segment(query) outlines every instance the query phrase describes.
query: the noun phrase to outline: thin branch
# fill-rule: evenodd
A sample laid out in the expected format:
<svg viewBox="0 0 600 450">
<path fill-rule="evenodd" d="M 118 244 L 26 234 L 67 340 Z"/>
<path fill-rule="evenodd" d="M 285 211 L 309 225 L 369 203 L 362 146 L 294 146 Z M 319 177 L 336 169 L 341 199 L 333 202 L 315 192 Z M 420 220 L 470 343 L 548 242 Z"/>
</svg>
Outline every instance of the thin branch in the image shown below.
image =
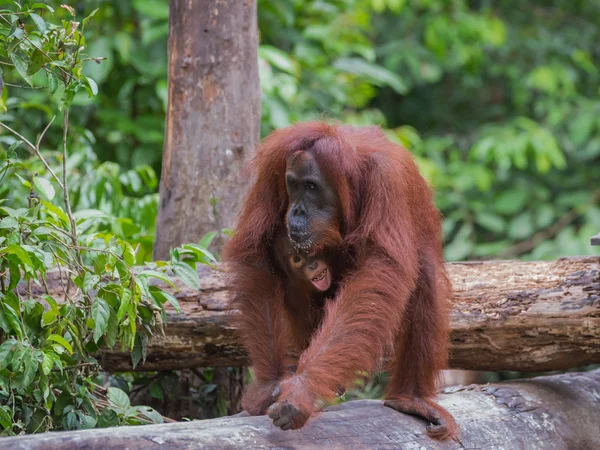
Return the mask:
<svg viewBox="0 0 600 450">
<path fill-rule="evenodd" d="M 96 362 L 86 362 L 78 364 L 77 364 L 70 366 L 65 367 L 61 369 L 57 368 L 56 369 L 52 369 L 52 371 L 58 371 L 69 370 L 78 369 L 84 367 L 100 367 L 98 363 Z"/>
<path fill-rule="evenodd" d="M 57 116 L 53 116 L 53 117 L 51 120 L 44 129 L 38 138 L 36 142 L 36 147 L 39 151 L 39 147 L 42 140 L 48 129 L 49 129 L 56 117 Z"/>
<path fill-rule="evenodd" d="M 17 88 L 21 88 L 34 90 L 39 89 L 44 89 L 48 87 L 47 85 L 43 86 L 32 86 L 34 87 L 27 85 L 19 85 L 5 82 L 4 85 L 7 86 Z M 0 60 L 0 64 L 2 63 Z"/>
<path fill-rule="evenodd" d="M 19 133 L 18 132 L 7 125 L 1 122 L 0 121 L 0 126 L 1 126 L 6 129 L 12 133 L 28 145 L 31 149 L 35 151 L 35 147 L 32 143 Z"/>
<path fill-rule="evenodd" d="M 67 216 L 68 216 L 71 228 L 71 238 L 74 246 L 76 267 L 77 267 L 79 274 L 82 278 L 85 271 L 81 252 L 78 248 L 78 239 L 75 219 L 73 215 L 69 197 L 67 177 L 67 138 L 69 122 L 69 110 L 68 108 L 64 110 L 63 133 L 63 186 L 64 200 Z M 84 293 L 83 300 L 85 306 L 91 306 L 91 300 L 88 295 Z M 82 358 L 80 354 L 78 358 Z M 84 335 L 83 331 L 81 334 Z"/>
<path fill-rule="evenodd" d="M 63 130 L 63 162 L 62 160 L 63 168 L 63 183 L 64 201 L 67 215 L 69 219 L 71 227 L 71 238 L 74 246 L 78 247 L 78 242 L 75 219 L 72 213 L 69 197 L 67 181 L 67 138 L 69 119 L 69 110 L 65 109 L 64 113 Z"/>
<path fill-rule="evenodd" d="M 36 145 L 33 144 L 18 132 L 7 125 L 1 122 L 0 121 L 0 126 L 1 126 L 16 136 L 29 146 L 35 153 L 42 162 L 48 171 L 63 190 L 65 189 L 64 185 L 49 165 L 45 159 L 41 154 L 39 150 L 39 145 L 42 139 L 46 132 L 52 124 L 56 116 L 53 117 L 41 134 L 36 143 Z"/>
</svg>

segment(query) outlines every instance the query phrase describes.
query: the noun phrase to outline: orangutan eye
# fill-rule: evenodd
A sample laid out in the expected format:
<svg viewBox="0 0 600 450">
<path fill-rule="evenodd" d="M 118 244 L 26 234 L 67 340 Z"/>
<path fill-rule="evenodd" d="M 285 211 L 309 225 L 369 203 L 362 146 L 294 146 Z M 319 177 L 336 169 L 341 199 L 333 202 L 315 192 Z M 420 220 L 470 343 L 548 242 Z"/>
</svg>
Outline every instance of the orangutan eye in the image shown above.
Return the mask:
<svg viewBox="0 0 600 450">
<path fill-rule="evenodd" d="M 315 183 L 311 182 L 306 182 L 306 189 L 311 190 L 317 189 L 317 185 Z"/>
<path fill-rule="evenodd" d="M 297 264 L 298 263 L 302 260 L 301 259 L 299 256 L 295 256 L 294 258 L 293 256 L 293 262 Z"/>
</svg>

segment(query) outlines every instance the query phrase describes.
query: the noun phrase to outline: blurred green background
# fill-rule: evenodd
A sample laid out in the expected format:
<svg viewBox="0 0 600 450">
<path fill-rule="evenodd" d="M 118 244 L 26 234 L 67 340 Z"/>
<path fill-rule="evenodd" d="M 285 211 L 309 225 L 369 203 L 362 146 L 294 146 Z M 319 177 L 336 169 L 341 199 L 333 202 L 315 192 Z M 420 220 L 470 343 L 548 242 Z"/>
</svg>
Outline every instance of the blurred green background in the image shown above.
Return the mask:
<svg viewBox="0 0 600 450">
<path fill-rule="evenodd" d="M 540 259 L 600 253 L 589 244 L 590 237 L 600 231 L 600 97 L 599 82 L 600 2 L 587 0 L 488 1 L 410 0 L 258 0 L 262 105 L 261 136 L 296 121 L 325 118 L 358 124 L 378 124 L 388 128 L 390 137 L 402 143 L 415 154 L 425 176 L 436 189 L 437 202 L 445 217 L 446 258 L 452 260 L 507 258 Z M 85 72 L 99 84 L 99 95 L 91 98 L 83 91 L 77 94 L 71 113 L 73 148 L 69 163 L 75 209 L 97 208 L 106 213 L 105 221 L 112 231 L 142 246 L 138 260 L 150 259 L 153 239 L 167 97 L 168 2 L 164 0 L 85 0 L 68 2 L 81 18 L 100 8 L 86 29 L 89 55 L 106 57 L 99 65 L 90 60 Z M 51 96 L 46 89 L 22 88 L 12 66 L 5 65 L 3 101 L 7 109 L 3 121 L 33 140 L 56 111 L 61 92 Z M 29 191 L 11 176 L 0 183 L 0 197 L 26 198 Z M 48 134 L 47 151 L 59 148 L 60 126 L 53 127 Z M 32 159 L 20 169 L 38 171 L 39 163 Z M 0 141 L 6 150 L 14 138 L 2 133 Z M 55 19 L 67 14 L 57 1 Z M 34 86 L 47 84 L 44 76 Z"/>
</svg>

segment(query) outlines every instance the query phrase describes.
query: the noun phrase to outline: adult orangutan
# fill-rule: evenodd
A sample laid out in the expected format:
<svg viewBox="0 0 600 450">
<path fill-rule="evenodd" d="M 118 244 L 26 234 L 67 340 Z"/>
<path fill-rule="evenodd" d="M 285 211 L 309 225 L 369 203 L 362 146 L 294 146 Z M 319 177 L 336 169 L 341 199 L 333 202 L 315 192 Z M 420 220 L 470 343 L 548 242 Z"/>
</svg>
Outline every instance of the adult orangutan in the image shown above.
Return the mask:
<svg viewBox="0 0 600 450">
<path fill-rule="evenodd" d="M 256 177 L 239 215 L 236 232 L 226 246 L 224 260 L 229 266 L 233 308 L 239 310 L 239 332 L 251 359 L 255 379 L 246 389 L 242 402 L 244 409 L 254 415 L 268 413 L 275 425 L 284 430 L 301 428 L 316 411 L 316 401 L 329 399 L 355 379 L 357 371 L 373 371 L 386 351 L 393 350 L 392 376 L 387 389 L 385 405 L 401 412 L 419 416 L 430 422 L 428 435 L 438 438 L 455 437 L 456 429 L 454 419 L 445 409 L 433 402 L 436 378 L 447 362 L 448 322 L 448 301 L 452 291 L 443 263 L 440 215 L 432 200 L 432 195 L 410 153 L 388 140 L 378 127 L 357 128 L 316 123 L 303 123 L 273 132 L 258 149 L 251 165 Z M 325 290 L 299 287 L 297 275 L 286 268 L 286 257 L 277 241 L 284 231 L 296 249 L 309 255 L 320 254 L 329 267 L 330 279 Z M 293 344 L 302 351 L 295 373 L 286 366 L 286 349 Z"/>
</svg>

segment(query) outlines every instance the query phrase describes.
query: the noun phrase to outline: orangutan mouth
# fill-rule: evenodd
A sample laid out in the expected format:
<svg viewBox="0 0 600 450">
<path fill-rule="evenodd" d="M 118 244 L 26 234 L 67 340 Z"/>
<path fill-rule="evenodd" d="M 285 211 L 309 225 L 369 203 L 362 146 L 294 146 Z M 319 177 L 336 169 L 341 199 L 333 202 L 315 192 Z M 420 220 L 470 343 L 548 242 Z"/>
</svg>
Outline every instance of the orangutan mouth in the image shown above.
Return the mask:
<svg viewBox="0 0 600 450">
<path fill-rule="evenodd" d="M 311 279 L 314 282 L 320 281 L 324 279 L 327 273 L 327 269 L 322 269 L 324 270 Z"/>
<path fill-rule="evenodd" d="M 327 268 L 324 268 L 320 273 L 315 276 L 311 278 L 311 281 L 316 288 L 320 291 L 324 291 L 328 290 L 331 284 L 331 277 L 329 272 Z"/>
</svg>

